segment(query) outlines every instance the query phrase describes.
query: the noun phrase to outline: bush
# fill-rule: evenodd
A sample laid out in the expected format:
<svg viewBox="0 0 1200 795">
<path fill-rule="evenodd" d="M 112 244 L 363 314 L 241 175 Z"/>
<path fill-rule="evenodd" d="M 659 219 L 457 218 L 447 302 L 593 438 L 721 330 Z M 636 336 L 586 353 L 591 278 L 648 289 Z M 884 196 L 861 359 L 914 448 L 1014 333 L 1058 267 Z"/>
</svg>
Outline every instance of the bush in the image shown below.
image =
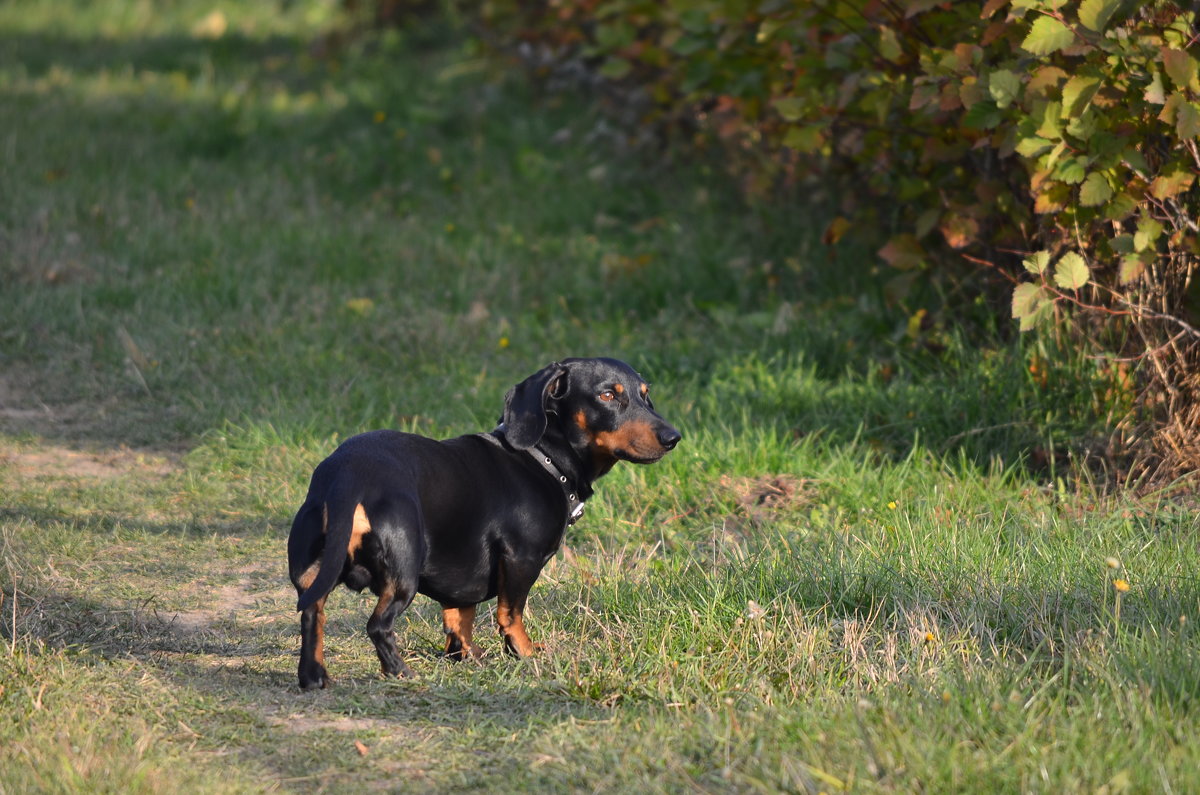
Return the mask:
<svg viewBox="0 0 1200 795">
<path fill-rule="evenodd" d="M 1129 362 L 1140 380 L 1139 412 L 1131 419 L 1154 422 L 1157 460 L 1175 466 L 1200 464 L 1199 332 L 1187 321 L 1187 293 L 1200 249 L 1197 224 L 1200 115 L 1195 13 L 1175 3 L 1102 0 L 990 0 L 982 5 L 928 0 L 815 0 L 811 2 L 716 0 L 659 3 L 652 0 L 494 0 L 476 11 L 503 42 L 519 43 L 541 61 L 583 63 L 610 86 L 622 87 L 622 107 L 637 109 L 638 124 L 686 131 L 697 145 L 718 144 L 752 191 L 813 178 L 837 186 L 842 213 L 826 229 L 826 242 L 883 229 L 880 251 L 890 294 L 900 296 L 919 278 L 1004 286 L 1022 331 L 1073 320 L 1073 342 Z"/>
</svg>

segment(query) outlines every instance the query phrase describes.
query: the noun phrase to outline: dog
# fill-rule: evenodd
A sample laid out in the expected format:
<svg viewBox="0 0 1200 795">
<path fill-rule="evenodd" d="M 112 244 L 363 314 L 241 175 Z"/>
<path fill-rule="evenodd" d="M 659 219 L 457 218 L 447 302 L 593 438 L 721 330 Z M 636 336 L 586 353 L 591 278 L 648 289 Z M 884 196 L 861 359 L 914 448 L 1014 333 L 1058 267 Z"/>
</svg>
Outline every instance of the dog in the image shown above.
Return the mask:
<svg viewBox="0 0 1200 795">
<path fill-rule="evenodd" d="M 507 391 L 501 422 L 494 430 L 440 441 L 394 430 L 370 431 L 348 439 L 314 469 L 306 499 L 293 520 L 288 543 L 289 575 L 297 591 L 302 632 L 298 676 L 301 689 L 325 688 L 331 683 L 323 655 L 326 597 L 340 583 L 358 592 L 368 587 L 379 599 L 366 627 L 386 676 L 413 675 L 398 651 L 393 629 L 395 619 L 419 592 L 442 604 L 446 656 L 454 661 L 483 656 L 471 638 L 478 604 L 497 598 L 496 621 L 507 651 L 518 657 L 531 656 L 536 649 L 523 624 L 523 613 L 531 587 L 592 494 L 592 485 L 619 461 L 647 464 L 660 460 L 680 442 L 682 434 L 655 411 L 646 381 L 626 363 L 610 358 L 568 358 L 548 365 Z"/>
</svg>

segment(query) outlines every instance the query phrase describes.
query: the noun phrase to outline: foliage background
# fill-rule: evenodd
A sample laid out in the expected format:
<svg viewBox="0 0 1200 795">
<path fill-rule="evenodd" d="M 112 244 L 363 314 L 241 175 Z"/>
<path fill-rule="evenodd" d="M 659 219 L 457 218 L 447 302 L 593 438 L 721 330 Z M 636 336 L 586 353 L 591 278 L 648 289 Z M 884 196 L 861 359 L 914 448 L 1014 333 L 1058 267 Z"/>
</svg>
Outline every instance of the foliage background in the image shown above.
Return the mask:
<svg viewBox="0 0 1200 795">
<path fill-rule="evenodd" d="M 0 0 L 0 22 L 0 700 L 0 792 L 723 791 L 1195 791 L 1199 767 L 1196 512 L 1178 494 L 1105 492 L 1073 455 L 1121 416 L 1106 369 L 1069 335 L 1015 335 L 1008 296 L 991 304 L 973 270 L 944 284 L 932 257 L 905 286 L 874 254 L 887 240 L 861 224 L 831 242 L 848 213 L 832 170 L 788 193 L 785 178 L 752 179 L 724 166 L 765 156 L 752 145 L 657 148 L 660 127 L 632 127 L 596 113 L 595 97 L 627 97 L 569 61 L 532 84 L 497 61 L 463 16 L 403 7 L 409 25 L 379 30 L 373 8 L 350 20 L 337 0 L 279 2 Z M 302 695 L 294 685 L 298 630 L 284 564 L 287 529 L 314 465 L 348 434 L 381 426 L 445 436 L 490 427 L 506 388 L 552 357 L 603 352 L 632 361 L 653 380 L 657 406 L 685 432 L 683 445 L 657 466 L 610 473 L 531 595 L 530 629 L 547 654 L 521 663 L 504 657 L 485 609 L 476 634 L 491 655 L 479 666 L 442 661 L 439 606 L 419 599 L 397 626 L 416 679 L 384 681 L 363 628 L 372 600 L 343 590 L 331 597 L 328 655 L 336 687 Z M 706 127 L 683 118 L 673 129 L 695 135 Z"/>
<path fill-rule="evenodd" d="M 479 14 L 502 46 L 518 49 L 540 69 L 572 64 L 613 91 L 631 136 L 656 129 L 720 151 L 747 191 L 762 196 L 793 185 L 811 195 L 827 195 L 841 209 L 823 232 L 829 246 L 849 236 L 878 240 L 878 255 L 889 267 L 878 276 L 891 301 L 904 304 L 918 282 L 933 283 L 945 298 L 944 311 L 957 322 L 964 320 L 963 296 L 984 295 L 1025 330 L 1039 328 L 1054 335 L 1042 373 L 1081 351 L 1097 358 L 1096 376 L 1108 381 L 1120 422 L 1110 451 L 1141 453 L 1135 471 L 1150 468 L 1167 477 L 1196 468 L 1197 334 L 1191 322 L 1190 290 L 1198 252 L 1200 95 L 1194 10 L 1177 3 L 1110 0 L 994 0 L 980 5 L 964 3 L 817 0 L 803 3 L 726 0 L 680 3 L 556 0 L 545 3 L 488 3 Z"/>
</svg>

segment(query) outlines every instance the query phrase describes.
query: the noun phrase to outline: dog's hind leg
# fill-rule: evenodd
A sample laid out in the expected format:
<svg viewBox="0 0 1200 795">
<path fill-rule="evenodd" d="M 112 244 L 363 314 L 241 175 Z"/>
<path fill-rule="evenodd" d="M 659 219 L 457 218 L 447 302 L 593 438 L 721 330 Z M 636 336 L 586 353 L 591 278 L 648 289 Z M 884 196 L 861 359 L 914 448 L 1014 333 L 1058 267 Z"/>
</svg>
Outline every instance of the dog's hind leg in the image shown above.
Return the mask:
<svg viewBox="0 0 1200 795">
<path fill-rule="evenodd" d="M 324 606 L 327 597 L 321 597 L 301 613 L 301 647 L 298 674 L 300 687 L 305 690 L 327 687 L 331 682 L 324 664 L 323 646 L 324 642 L 325 615 Z"/>
<path fill-rule="evenodd" d="M 298 594 L 302 594 L 312 585 L 320 568 L 323 536 L 323 519 L 319 511 L 305 505 L 297 515 L 293 532 L 289 539 L 289 563 L 290 575 Z M 305 690 L 327 687 L 332 682 L 324 665 L 325 597 L 321 597 L 301 612 L 301 646 L 298 670 L 299 686 Z"/>
<path fill-rule="evenodd" d="M 419 510 L 414 503 L 402 502 L 395 504 L 374 506 L 370 518 L 373 542 L 378 547 L 374 552 L 380 560 L 387 561 L 386 571 L 371 587 L 380 598 L 367 625 L 367 632 L 375 646 L 384 675 L 407 677 L 414 675 L 397 649 L 393 627 L 396 617 L 407 608 L 416 594 L 423 552 Z"/>
<path fill-rule="evenodd" d="M 415 589 L 409 589 L 405 595 L 395 584 L 388 583 L 381 591 L 377 605 L 367 625 L 367 632 L 375 646 L 383 673 L 388 676 L 410 677 L 414 675 L 398 651 L 393 627 L 396 616 L 406 608 L 415 594 Z"/>
</svg>

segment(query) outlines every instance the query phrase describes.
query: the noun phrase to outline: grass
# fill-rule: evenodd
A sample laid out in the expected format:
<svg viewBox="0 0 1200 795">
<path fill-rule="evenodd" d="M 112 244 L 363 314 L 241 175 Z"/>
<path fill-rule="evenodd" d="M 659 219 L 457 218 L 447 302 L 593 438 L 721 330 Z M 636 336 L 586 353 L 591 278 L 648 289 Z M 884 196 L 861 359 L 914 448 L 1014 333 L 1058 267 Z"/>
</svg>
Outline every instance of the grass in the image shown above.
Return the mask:
<svg viewBox="0 0 1200 795">
<path fill-rule="evenodd" d="M 891 304 L 866 239 L 822 247 L 822 205 L 749 206 L 704 159 L 631 151 L 582 98 L 541 95 L 492 61 L 452 20 L 341 42 L 338 3 L 242 4 L 165 3 L 0 3 L 0 250 L 0 490 L 0 791 L 588 791 L 1187 791 L 1195 787 L 1197 561 L 1194 515 L 1174 502 L 1101 496 L 1054 461 L 1064 441 L 1102 432 L 1103 391 L 1086 361 L 1043 382 L 1029 368 L 1037 346 L 943 321 L 923 331 L 909 322 L 928 296 Z M 313 465 L 343 437 L 376 426 L 447 435 L 491 427 L 506 388 L 551 358 L 613 354 L 631 361 L 654 381 L 657 404 L 686 439 L 662 464 L 610 474 L 531 595 L 531 631 L 548 653 L 525 663 L 503 658 L 483 616 L 484 665 L 443 662 L 437 606 L 420 598 L 397 626 L 417 679 L 384 682 L 364 631 L 368 600 L 343 591 L 331 598 L 329 657 L 334 689 L 301 695 L 294 684 L 298 629 L 283 563 L 286 531 Z"/>
</svg>

